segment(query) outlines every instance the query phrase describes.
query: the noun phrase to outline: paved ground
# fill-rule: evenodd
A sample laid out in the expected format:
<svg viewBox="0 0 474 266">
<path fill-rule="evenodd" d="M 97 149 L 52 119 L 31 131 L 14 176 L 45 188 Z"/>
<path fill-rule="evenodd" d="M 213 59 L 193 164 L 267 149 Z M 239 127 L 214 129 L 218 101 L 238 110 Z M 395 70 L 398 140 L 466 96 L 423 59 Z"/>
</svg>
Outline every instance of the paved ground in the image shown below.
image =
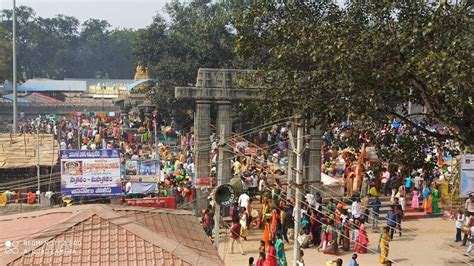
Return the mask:
<svg viewBox="0 0 474 266">
<path fill-rule="evenodd" d="M 461 247 L 459 243 L 454 243 L 455 229 L 454 222 L 438 218 L 408 221 L 403 224 L 406 233 L 401 237 L 395 236 L 393 241 L 390 244 L 390 250 L 389 257 L 396 262 L 392 265 L 408 266 L 467 265 L 474 265 L 474 260 L 464 256 L 463 255 L 467 247 Z M 231 248 L 227 242 L 220 245 L 219 252 L 224 259 L 225 263 L 230 266 L 245 265 L 251 255 L 256 259 L 258 258 L 258 248 L 261 237 L 262 231 L 250 231 L 249 241 L 243 241 L 246 255 L 234 254 L 229 254 Z M 344 252 L 337 256 L 327 255 L 318 252 L 314 247 L 305 250 L 305 264 L 311 266 L 324 266 L 326 261 L 338 258 L 342 258 L 344 262 L 343 265 L 348 265 L 349 260 L 353 253 L 351 252 Z M 366 254 L 360 254 L 358 260 L 361 266 L 378 265 L 378 255 L 369 252 Z M 369 232 L 369 248 L 376 251 L 379 238 L 379 233 L 375 233 Z M 286 254 L 289 265 L 292 265 L 292 245 L 285 245 Z M 235 248 L 234 252 L 239 253 L 238 248 Z"/>
</svg>

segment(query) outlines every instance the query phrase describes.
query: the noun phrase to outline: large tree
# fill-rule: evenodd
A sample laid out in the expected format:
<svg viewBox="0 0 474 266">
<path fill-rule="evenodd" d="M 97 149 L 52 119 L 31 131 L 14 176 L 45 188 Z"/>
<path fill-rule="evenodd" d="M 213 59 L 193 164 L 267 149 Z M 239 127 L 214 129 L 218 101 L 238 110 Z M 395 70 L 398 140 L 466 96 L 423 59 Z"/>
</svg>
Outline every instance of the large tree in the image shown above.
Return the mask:
<svg viewBox="0 0 474 266">
<path fill-rule="evenodd" d="M 0 83 L 5 80 L 10 80 L 11 82 L 12 76 L 12 65 L 10 64 L 12 61 L 12 54 L 11 45 L 8 41 L 7 38 L 7 34 L 5 30 L 1 24 L 0 26 Z"/>
<path fill-rule="evenodd" d="M 219 68 L 232 67 L 234 58 L 233 49 L 234 34 L 229 27 L 231 17 L 225 4 L 208 0 L 197 0 L 185 3 L 175 0 L 167 4 L 165 10 L 171 19 L 168 24 L 159 14 L 155 17 L 153 23 L 145 29 L 140 31 L 134 47 L 135 52 L 141 64 L 147 67 L 151 76 L 157 79 L 159 87 L 152 91 L 154 99 L 161 113 L 165 119 L 175 118 L 179 125 L 183 127 L 188 127 L 192 125 L 192 112 L 194 108 L 193 100 L 175 100 L 174 95 L 174 87 L 191 85 L 195 84 L 197 70 L 202 67 Z"/>
<path fill-rule="evenodd" d="M 375 123 L 385 123 L 389 117 L 400 119 L 423 134 L 442 140 L 453 138 L 465 144 L 474 144 L 473 68 L 474 64 L 474 23 L 472 13 L 472 4 L 467 1 L 462 4 L 451 6 L 445 3 L 432 4 L 427 1 L 356 1 L 341 6 L 331 1 L 294 1 L 286 3 L 271 1 L 260 1 L 240 14 L 235 24 L 238 34 L 237 49 L 240 54 L 255 63 L 255 67 L 269 76 L 269 87 L 264 91 L 278 115 L 287 115 L 294 111 L 309 117 L 317 117 L 316 123 L 340 122 L 348 117 L 354 120 L 369 120 Z M 423 120 L 414 120 L 405 110 L 409 101 L 424 106 L 425 110 L 416 115 Z M 444 132 L 439 130 L 443 126 L 449 127 Z"/>
<path fill-rule="evenodd" d="M 135 36 L 136 32 L 128 29 L 110 29 L 109 23 L 102 20 L 90 19 L 83 23 L 81 27 L 79 21 L 73 17 L 60 15 L 50 18 L 45 18 L 37 16 L 32 8 L 21 6 L 17 8 L 17 55 L 19 80 L 24 80 L 32 78 L 49 78 L 53 79 L 74 78 L 132 78 L 135 67 L 135 58 L 132 53 L 131 43 Z M 3 57 L 4 52 L 2 48 L 11 44 L 12 36 L 12 10 L 1 10 L 0 15 L 0 25 L 5 31 L 0 42 L 0 53 Z M 10 79 L 11 74 L 0 68 L 1 79 Z M 11 65 L 11 57 L 6 57 L 5 63 Z"/>
</svg>

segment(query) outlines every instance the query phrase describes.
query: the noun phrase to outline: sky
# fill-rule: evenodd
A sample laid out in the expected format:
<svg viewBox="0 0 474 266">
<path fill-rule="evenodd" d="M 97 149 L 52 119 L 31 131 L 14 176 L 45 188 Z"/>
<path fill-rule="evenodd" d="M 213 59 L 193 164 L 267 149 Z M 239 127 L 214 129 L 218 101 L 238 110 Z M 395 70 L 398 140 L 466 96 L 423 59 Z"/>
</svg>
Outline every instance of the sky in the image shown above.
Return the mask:
<svg viewBox="0 0 474 266">
<path fill-rule="evenodd" d="M 169 0 L 16 0 L 16 6 L 26 5 L 33 8 L 38 16 L 45 17 L 52 17 L 59 14 L 76 17 L 81 23 L 90 18 L 94 18 L 106 20 L 114 27 L 125 28 L 132 28 L 134 29 L 143 28 L 151 24 L 153 18 L 158 12 L 162 15 L 164 15 L 163 9 L 165 5 Z M 0 0 L 0 9 L 11 9 L 13 4 L 13 0 Z"/>
</svg>

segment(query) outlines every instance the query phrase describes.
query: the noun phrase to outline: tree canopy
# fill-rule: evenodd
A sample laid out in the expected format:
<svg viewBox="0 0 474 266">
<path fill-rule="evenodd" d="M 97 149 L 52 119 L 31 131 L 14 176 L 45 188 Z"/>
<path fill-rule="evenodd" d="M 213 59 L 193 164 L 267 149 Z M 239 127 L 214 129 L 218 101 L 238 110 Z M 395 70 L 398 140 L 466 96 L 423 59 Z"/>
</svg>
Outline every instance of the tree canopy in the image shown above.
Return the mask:
<svg viewBox="0 0 474 266">
<path fill-rule="evenodd" d="M 307 117 L 317 117 L 316 123 L 342 122 L 348 117 L 354 120 L 386 123 L 389 118 L 397 118 L 425 135 L 441 140 L 453 138 L 465 144 L 474 144 L 473 66 L 474 62 L 474 23 L 472 13 L 472 4 L 467 1 L 460 5 L 434 4 L 422 1 L 350 1 L 343 7 L 331 1 L 302 1 L 282 2 L 258 1 L 239 15 L 234 24 L 238 34 L 236 45 L 238 53 L 269 77 L 268 88 L 264 91 L 275 113 L 283 116 L 295 111 Z M 406 113 L 408 102 L 424 106 L 424 110 L 415 115 Z M 439 130 L 446 125 L 447 130 Z"/>
<path fill-rule="evenodd" d="M 53 79 L 74 78 L 133 78 L 136 60 L 132 53 L 131 43 L 137 32 L 127 29 L 112 29 L 107 21 L 95 19 L 89 19 L 81 25 L 75 17 L 60 15 L 50 18 L 44 18 L 36 15 L 31 7 L 21 6 L 16 9 L 17 17 L 17 47 L 18 75 L 20 81 L 32 78 L 49 78 Z M 11 76 L 11 69 L 2 65 L 11 66 L 12 16 L 12 10 L 1 10 L 0 15 L 0 56 L 5 59 L 0 64 L 0 80 L 9 80 Z"/>
<path fill-rule="evenodd" d="M 159 88 L 153 91 L 153 96 L 163 117 L 169 119 L 173 116 L 180 126 L 188 127 L 192 125 L 192 112 L 195 108 L 192 100 L 175 100 L 174 95 L 174 86 L 193 86 L 196 80 L 196 75 L 199 68 L 221 68 L 232 67 L 236 65 L 233 45 L 235 34 L 230 26 L 231 18 L 231 9 L 237 7 L 233 5 L 228 5 L 223 2 L 217 2 L 209 0 L 197 0 L 185 3 L 175 0 L 166 5 L 165 11 L 171 17 L 167 23 L 161 16 L 157 15 L 152 24 L 145 29 L 139 31 L 134 47 L 134 51 L 137 56 L 139 62 L 148 68 L 150 75 L 158 80 Z"/>
</svg>

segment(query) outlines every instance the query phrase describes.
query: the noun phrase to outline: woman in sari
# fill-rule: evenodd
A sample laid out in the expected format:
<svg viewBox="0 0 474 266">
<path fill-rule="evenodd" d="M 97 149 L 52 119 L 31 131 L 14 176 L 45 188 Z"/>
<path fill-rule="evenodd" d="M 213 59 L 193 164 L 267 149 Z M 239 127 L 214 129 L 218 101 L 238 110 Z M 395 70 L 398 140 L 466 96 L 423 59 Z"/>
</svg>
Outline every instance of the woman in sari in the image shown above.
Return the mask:
<svg viewBox="0 0 474 266">
<path fill-rule="evenodd" d="M 325 219 L 323 217 L 321 220 L 321 225 L 320 242 L 319 249 L 324 251 L 326 249 L 327 241 L 327 230 L 328 226 Z"/>
<path fill-rule="evenodd" d="M 268 246 L 271 239 L 270 222 L 268 220 L 264 220 L 264 229 L 262 239 L 265 243 L 266 246 Z"/>
<path fill-rule="evenodd" d="M 264 263 L 264 266 L 277 266 L 276 253 L 276 252 L 273 241 L 270 241 L 268 251 L 266 255 L 266 259 Z"/>
<path fill-rule="evenodd" d="M 280 216 L 279 212 L 277 209 L 273 209 L 272 211 L 271 228 L 272 239 L 276 239 L 276 234 L 279 233 L 279 228 L 281 231 L 281 227 Z"/>
<path fill-rule="evenodd" d="M 247 226 L 248 226 L 247 222 L 248 218 L 248 213 L 247 215 L 246 208 L 244 207 L 242 207 L 240 213 L 240 218 L 241 230 L 240 234 L 243 239 L 246 240 L 247 240 L 248 232 Z"/>
<path fill-rule="evenodd" d="M 434 186 L 433 185 L 432 202 L 432 212 L 434 213 L 438 213 L 440 210 L 438 205 L 439 197 L 439 193 L 438 189 Z"/>
<path fill-rule="evenodd" d="M 327 246 L 325 250 L 324 251 L 323 250 L 324 254 L 328 254 L 337 255 L 338 253 L 337 234 L 337 232 L 333 225 L 333 222 L 331 222 L 329 226 L 327 228 Z"/>
<path fill-rule="evenodd" d="M 313 243 L 315 247 L 318 247 L 320 243 L 321 227 L 321 225 L 319 221 L 320 219 L 318 214 L 317 211 L 313 210 L 312 213 L 310 221 L 311 233 L 313 237 Z"/>
<path fill-rule="evenodd" d="M 388 227 L 384 227 L 383 232 L 380 239 L 379 244 L 380 255 L 379 256 L 379 263 L 383 264 L 387 264 L 388 260 L 389 248 L 389 229 Z"/>
<path fill-rule="evenodd" d="M 264 230 L 262 239 L 265 243 L 266 246 L 268 246 L 271 238 L 270 222 L 272 217 L 270 207 L 269 200 L 270 199 L 266 198 L 264 203 L 262 207 L 262 219 L 264 226 Z"/>
<path fill-rule="evenodd" d="M 261 208 L 261 210 L 262 220 L 266 220 L 271 218 L 271 214 L 270 199 L 267 197 L 265 197 L 264 202 Z"/>
<path fill-rule="evenodd" d="M 278 266 L 286 266 L 287 264 L 287 262 L 284 247 L 284 243 L 280 234 L 278 234 L 277 237 L 278 238 L 275 244 L 276 255 L 277 263 Z"/>
<path fill-rule="evenodd" d="M 342 237 L 342 249 L 345 251 L 349 251 L 350 249 L 350 233 L 349 228 L 347 222 L 346 222 L 342 224 L 342 229 L 341 233 Z"/>
<path fill-rule="evenodd" d="M 428 214 L 432 213 L 432 198 L 431 194 L 430 189 L 427 185 L 424 189 L 423 194 L 423 207 L 426 214 Z"/>
<path fill-rule="evenodd" d="M 368 253 L 367 252 L 367 246 L 369 242 L 366 230 L 365 231 L 364 225 L 362 222 L 359 227 L 358 239 L 356 240 L 355 245 L 355 252 L 362 254 Z"/>
<path fill-rule="evenodd" d="M 418 208 L 419 210 L 419 202 L 418 195 L 419 197 L 418 190 L 415 188 L 412 193 L 411 209 L 412 208 L 417 210 Z"/>
</svg>

